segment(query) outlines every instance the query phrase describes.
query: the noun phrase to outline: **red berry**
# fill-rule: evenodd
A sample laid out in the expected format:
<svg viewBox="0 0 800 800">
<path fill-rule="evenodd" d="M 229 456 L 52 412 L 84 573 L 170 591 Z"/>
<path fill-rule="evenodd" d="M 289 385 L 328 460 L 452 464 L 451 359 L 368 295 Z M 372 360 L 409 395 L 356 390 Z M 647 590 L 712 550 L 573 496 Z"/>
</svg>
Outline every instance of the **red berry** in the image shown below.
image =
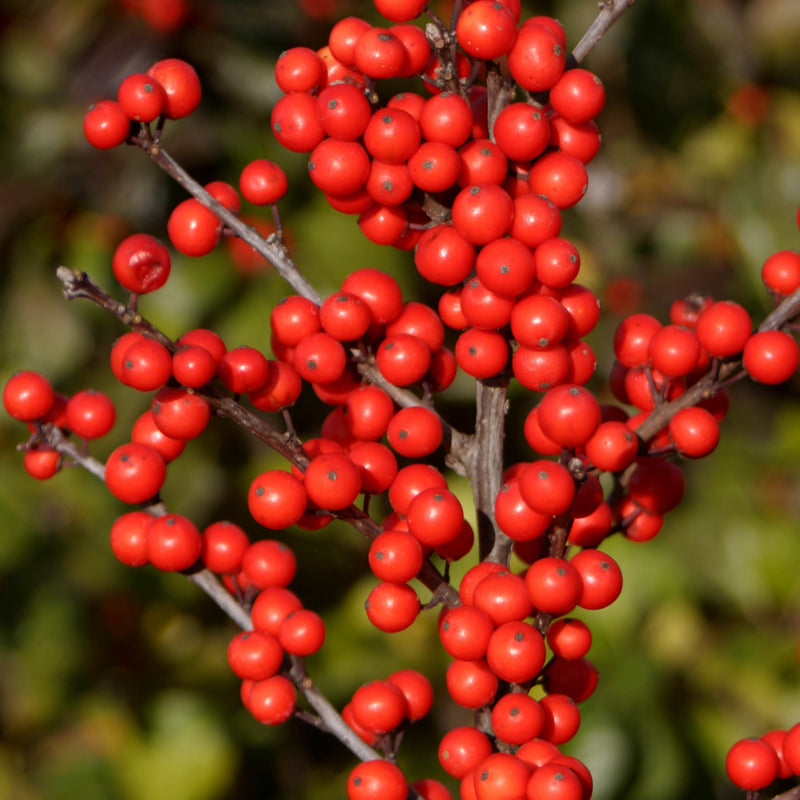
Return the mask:
<svg viewBox="0 0 800 800">
<path fill-rule="evenodd" d="M 713 357 L 724 358 L 741 352 L 751 335 L 752 331 L 752 321 L 747 311 L 741 306 L 731 301 L 718 301 L 708 307 L 699 315 L 695 329 L 698 341 L 703 349 Z"/>
<path fill-rule="evenodd" d="M 189 115 L 199 104 L 202 92 L 199 78 L 193 67 L 185 61 L 175 58 L 167 58 L 153 64 L 147 72 L 147 75 L 158 82 L 164 91 L 165 98 L 163 114 L 170 119 L 177 119 Z"/>
<path fill-rule="evenodd" d="M 108 396 L 101 392 L 91 389 L 87 389 L 74 394 L 67 403 L 66 412 L 67 427 L 78 436 L 84 439 L 93 439 L 101 437 L 108 433 L 113 426 L 116 416 L 114 404 Z"/>
<path fill-rule="evenodd" d="M 28 422 L 42 419 L 51 409 L 55 401 L 55 393 L 49 381 L 40 373 L 28 370 L 24 370 L 15 373 L 9 378 L 3 389 L 2 399 L 5 410 L 13 418 L 24 422 Z"/>
<path fill-rule="evenodd" d="M 733 783 L 740 788 L 749 791 L 755 791 L 764 788 L 773 782 L 777 775 L 779 764 L 777 755 L 772 747 L 764 741 L 757 739 L 743 739 L 736 742 L 728 751 L 725 764 L 728 776 Z"/>
<path fill-rule="evenodd" d="M 287 94 L 294 92 L 303 92 L 312 93 L 322 85 L 326 78 L 326 69 L 322 60 L 316 52 L 310 48 L 301 46 L 287 49 L 280 54 L 275 66 L 275 78 L 280 90 Z"/>
<path fill-rule="evenodd" d="M 743 353 L 743 366 L 751 378 L 761 383 L 773 385 L 785 382 L 795 373 L 800 362 L 800 350 L 796 341 L 789 333 L 779 330 L 757 331 L 745 343 Z"/>
<path fill-rule="evenodd" d="M 599 114 L 605 104 L 605 93 L 603 85 L 597 76 L 585 69 L 577 68 L 566 70 L 549 92 L 549 99 L 554 111 L 562 117 L 572 123 L 584 123 L 590 121 Z"/>
<path fill-rule="evenodd" d="M 110 149 L 121 144 L 127 139 L 130 128 L 130 121 L 115 100 L 101 100 L 90 107 L 83 119 L 83 133 L 89 144 L 99 149 Z"/>
<path fill-rule="evenodd" d="M 116 448 L 109 456 L 105 463 L 104 480 L 109 490 L 117 499 L 127 503 L 141 503 L 154 497 L 161 487 L 166 476 L 166 468 L 164 460 L 158 452 L 152 448 L 142 444 L 128 443 Z"/>
<path fill-rule="evenodd" d="M 148 564 L 147 545 L 147 533 L 155 518 L 150 514 L 144 511 L 133 511 L 122 515 L 113 523 L 110 533 L 110 548 L 119 561 L 134 568 Z"/>
<path fill-rule="evenodd" d="M 274 530 L 280 530 L 296 523 L 302 516 L 306 509 L 308 498 L 302 481 L 290 473 L 283 470 L 270 470 L 259 475 L 252 481 L 248 496 L 248 507 L 253 518 L 264 527 Z"/>
<path fill-rule="evenodd" d="M 202 531 L 201 557 L 206 567 L 212 571 L 221 574 L 234 574 L 240 571 L 243 557 L 250 543 L 246 533 L 238 526 L 231 522 L 225 521 L 213 522 Z"/>
<path fill-rule="evenodd" d="M 406 800 L 408 792 L 408 783 L 404 775 L 396 765 L 384 760 L 363 761 L 351 771 L 347 783 L 347 792 L 348 800 Z"/>
<path fill-rule="evenodd" d="M 506 54 L 511 48 L 517 36 L 516 21 L 510 10 L 503 4 L 494 0 L 477 0 L 464 8 L 458 18 L 456 25 L 456 37 L 461 48 L 471 57 L 484 60 L 494 59 Z"/>
<path fill-rule="evenodd" d="M 156 568 L 167 571 L 177 571 L 187 569 L 196 563 L 201 553 L 202 541 L 200 532 L 188 518 L 177 514 L 169 514 L 156 518 L 148 528 L 146 547 L 148 560 Z"/>
<path fill-rule="evenodd" d="M 121 110 L 128 119 L 144 123 L 151 122 L 161 115 L 166 101 L 164 90 L 156 80 L 144 73 L 134 73 L 126 77 L 120 85 L 117 94 L 117 101 Z"/>
<path fill-rule="evenodd" d="M 386 632 L 396 632 L 407 629 L 415 620 L 420 610 L 419 598 L 413 588 L 404 583 L 381 582 L 372 589 L 365 602 L 365 608 L 368 618 L 372 624 L 380 630 Z"/>
<path fill-rule="evenodd" d="M 183 201 L 174 208 L 168 220 L 167 229 L 170 240 L 175 248 L 185 255 L 196 257 L 208 254 L 219 243 L 222 227 L 222 223 L 216 215 L 194 198 L 190 198 Z"/>
</svg>

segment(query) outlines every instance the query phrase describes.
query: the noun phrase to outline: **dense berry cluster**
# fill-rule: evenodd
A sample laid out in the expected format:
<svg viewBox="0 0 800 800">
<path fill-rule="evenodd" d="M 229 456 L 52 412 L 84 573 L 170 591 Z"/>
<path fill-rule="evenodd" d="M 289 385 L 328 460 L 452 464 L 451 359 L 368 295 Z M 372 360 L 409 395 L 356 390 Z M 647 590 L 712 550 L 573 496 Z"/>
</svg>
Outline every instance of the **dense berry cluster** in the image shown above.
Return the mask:
<svg viewBox="0 0 800 800">
<path fill-rule="evenodd" d="M 424 609 L 438 607 L 438 637 L 450 660 L 444 683 L 453 702 L 475 712 L 475 724 L 454 727 L 441 740 L 439 760 L 466 800 L 589 800 L 593 781 L 586 766 L 560 749 L 580 730 L 580 704 L 593 693 L 599 676 L 588 656 L 593 638 L 588 623 L 569 614 L 608 607 L 622 592 L 622 571 L 600 545 L 615 533 L 639 543 L 654 537 L 685 491 L 678 457 L 697 459 L 714 451 L 728 403 L 726 384 L 746 375 L 766 385 L 784 382 L 797 371 L 800 350 L 787 325 L 797 314 L 772 316 L 756 331 L 748 311 L 734 302 L 696 295 L 674 302 L 667 325 L 647 314 L 630 314 L 615 330 L 610 390 L 617 403 L 602 403 L 588 385 L 597 363 L 586 337 L 600 319 L 598 297 L 578 279 L 580 253 L 561 233 L 561 211 L 578 203 L 588 187 L 586 166 L 601 145 L 595 118 L 605 104 L 602 83 L 570 61 L 562 25 L 547 16 L 521 20 L 518 1 L 481 0 L 464 5 L 449 28 L 436 18 L 426 31 L 412 23 L 427 6 L 418 0 L 375 0 L 387 28 L 351 16 L 336 24 L 321 51 L 295 46 L 278 59 L 275 78 L 284 95 L 274 106 L 270 126 L 280 144 L 308 155 L 309 178 L 337 211 L 358 216 L 359 229 L 374 242 L 410 251 L 420 276 L 443 290 L 436 309 L 403 296 L 397 280 L 375 268 L 356 268 L 324 300 L 301 290 L 275 305 L 269 316 L 271 357 L 252 345 L 229 348 L 216 332 L 198 328 L 171 339 L 141 319 L 110 348 L 110 369 L 122 385 L 154 395 L 129 435 L 96 469 L 115 498 L 141 508 L 121 514 L 111 529 L 111 549 L 123 563 L 172 571 L 216 573 L 246 619 L 227 652 L 247 709 L 265 725 L 286 721 L 309 683 L 300 661 L 323 646 L 325 623 L 288 588 L 297 571 L 294 554 L 279 538 L 255 539 L 233 523 L 216 521 L 203 528 L 166 509 L 158 496 L 171 464 L 220 410 L 287 457 L 288 465 L 252 476 L 246 501 L 253 520 L 272 535 L 292 526 L 314 531 L 341 517 L 370 539 L 368 565 L 378 582 L 364 601 L 368 620 L 387 633 L 407 629 Z M 429 711 L 434 695 L 428 678 L 410 669 L 359 687 L 337 719 L 372 749 L 348 777 L 349 800 L 406 799 L 410 784 L 394 760 L 402 731 Z M 110 398 L 91 389 L 63 398 L 38 372 L 22 371 L 9 378 L 2 395 L 7 413 L 30 426 L 24 466 L 36 479 L 52 477 L 65 454 L 92 466 L 70 439 L 99 439 L 115 424 Z M 122 81 L 116 101 L 100 101 L 84 117 L 86 139 L 101 150 L 129 141 L 157 153 L 165 120 L 186 117 L 201 100 L 200 80 L 187 62 L 166 59 Z M 223 181 L 187 185 L 194 196 L 175 207 L 166 226 L 170 243 L 184 255 L 203 256 L 227 234 L 245 202 L 273 208 L 277 241 L 283 247 L 276 205 L 289 189 L 278 164 L 259 158 L 241 169 L 238 189 Z M 505 388 L 512 378 L 538 398 L 523 425 L 530 458 L 507 466 L 480 452 L 481 417 L 472 436 L 456 431 L 435 409 L 434 396 L 451 385 L 459 369 L 486 387 L 501 389 L 499 417 L 504 417 Z M 112 258 L 113 274 L 130 296 L 127 308 L 94 287 L 96 301 L 129 322 L 139 297 L 163 287 L 171 272 L 170 250 L 147 233 L 122 240 Z M 799 730 L 736 743 L 726 765 L 734 783 L 753 791 L 798 770 Z M 765 261 L 761 279 L 779 304 L 800 288 L 800 254 L 782 250 Z M 319 435 L 300 441 L 289 412 L 306 387 L 321 404 Z M 472 481 L 477 516 L 452 491 L 448 471 L 445 463 Z M 476 516 L 482 529 L 479 560 L 451 584 L 450 565 L 474 551 Z M 428 800 L 451 798 L 445 785 L 428 778 L 410 786 Z M 413 88 L 381 101 L 378 80 L 413 79 Z M 384 496 L 389 513 L 369 515 L 371 496 Z M 285 436 L 264 422 L 275 413 L 289 425 Z M 423 607 L 419 584 L 434 594 Z M 489 475 L 490 497 L 476 489 Z"/>
</svg>

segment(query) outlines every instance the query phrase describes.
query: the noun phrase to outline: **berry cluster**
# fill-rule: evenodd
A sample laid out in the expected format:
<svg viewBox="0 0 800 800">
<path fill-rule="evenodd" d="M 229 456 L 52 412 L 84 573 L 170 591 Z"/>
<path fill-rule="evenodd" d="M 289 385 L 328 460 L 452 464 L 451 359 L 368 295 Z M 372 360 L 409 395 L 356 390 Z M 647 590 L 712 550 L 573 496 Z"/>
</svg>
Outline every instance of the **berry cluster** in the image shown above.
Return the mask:
<svg viewBox="0 0 800 800">
<path fill-rule="evenodd" d="M 800 722 L 787 731 L 778 729 L 770 731 L 759 738 L 749 738 L 740 740 L 733 744 L 727 755 L 725 765 L 728 776 L 735 785 L 749 792 L 756 792 L 770 785 L 777 779 L 784 780 L 793 776 L 800 776 Z"/>
<path fill-rule="evenodd" d="M 725 386 L 742 377 L 777 385 L 796 373 L 800 352 L 788 324 L 797 318 L 800 254 L 782 250 L 765 261 L 761 276 L 778 307 L 755 332 L 749 312 L 734 302 L 696 295 L 674 302 L 666 326 L 648 314 L 631 314 L 616 328 L 610 390 L 617 402 L 603 404 L 588 386 L 597 362 L 586 338 L 600 318 L 597 296 L 578 282 L 580 254 L 561 233 L 561 211 L 579 202 L 587 187 L 586 167 L 601 143 L 594 118 L 604 106 L 603 86 L 595 76 L 569 61 L 563 27 L 548 16 L 521 21 L 518 1 L 480 0 L 463 5 L 448 26 L 435 16 L 425 32 L 412 22 L 428 5 L 420 0 L 375 0 L 390 26 L 383 29 L 351 16 L 334 25 L 324 49 L 291 48 L 278 59 L 275 79 L 284 93 L 272 112 L 272 131 L 286 149 L 307 154 L 310 178 L 336 210 L 357 216 L 361 232 L 376 243 L 411 251 L 420 276 L 445 290 L 435 308 L 404 298 L 397 280 L 375 268 L 354 269 L 325 300 L 308 287 L 288 257 L 276 206 L 289 188 L 284 170 L 267 159 L 252 160 L 240 173 L 238 189 L 220 180 L 201 187 L 166 158 L 160 144 L 165 120 L 185 117 L 200 103 L 201 84 L 189 63 L 169 58 L 125 79 L 116 99 L 91 107 L 83 123 L 88 142 L 103 150 L 127 142 L 141 147 L 194 195 L 174 208 L 166 228 L 171 244 L 184 255 L 203 256 L 231 233 L 269 258 L 296 289 L 269 313 L 271 357 L 249 344 L 230 349 L 215 331 L 197 328 L 172 340 L 136 313 L 138 298 L 163 287 L 172 270 L 169 249 L 149 234 L 137 233 L 121 242 L 112 257 L 113 274 L 131 297 L 124 306 L 80 273 L 60 272 L 69 296 L 88 297 L 133 327 L 110 348 L 110 368 L 122 385 L 154 395 L 125 442 L 100 465 L 70 441 L 100 438 L 112 428 L 115 414 L 110 398 L 91 390 L 62 398 L 38 372 L 17 372 L 4 386 L 3 403 L 9 415 L 30 425 L 24 466 L 37 479 L 55 475 L 65 454 L 102 477 L 117 500 L 142 507 L 122 514 L 111 528 L 111 549 L 123 563 L 203 576 L 202 585 L 244 628 L 228 646 L 228 663 L 242 682 L 242 702 L 258 721 L 274 725 L 295 715 L 298 692 L 361 760 L 346 785 L 350 800 L 448 799 L 451 792 L 432 778 L 410 784 L 395 762 L 402 731 L 432 708 L 432 688 L 426 677 L 409 669 L 363 685 L 339 715 L 315 693 L 302 661 L 323 646 L 325 623 L 287 588 L 296 574 L 295 556 L 280 539 L 251 539 L 237 524 L 215 521 L 202 530 L 186 517 L 169 513 L 158 496 L 170 465 L 219 412 L 286 457 L 288 468 L 263 471 L 251 479 L 246 502 L 254 522 L 272 533 L 294 526 L 313 531 L 342 518 L 370 540 L 368 565 L 378 582 L 365 600 L 367 618 L 384 633 L 403 630 L 437 606 L 439 642 L 451 660 L 444 680 L 451 700 L 474 713 L 474 725 L 457 725 L 440 740 L 439 760 L 466 800 L 589 800 L 593 780 L 586 766 L 560 749 L 580 730 L 580 705 L 597 687 L 590 627 L 571 612 L 604 609 L 621 595 L 622 571 L 598 546 L 615 533 L 640 543 L 654 537 L 684 494 L 684 476 L 675 458 L 701 458 L 714 450 L 729 401 Z M 796 768 L 796 726 L 783 738 L 735 745 L 727 767 L 734 782 L 751 791 Z M 505 466 L 501 457 L 507 387 L 512 378 L 538 398 L 522 428 L 531 459 Z M 460 433 L 435 410 L 434 396 L 451 385 L 459 369 L 475 380 L 481 403 L 474 434 Z M 451 564 L 471 554 L 477 535 L 443 464 L 473 485 L 480 556 L 457 583 L 450 580 Z M 289 412 L 305 388 L 323 405 L 318 435 L 301 441 Z M 272 209 L 276 234 L 265 241 L 239 219 L 242 200 Z M 376 80 L 414 78 L 419 86 L 380 103 Z M 279 433 L 268 414 L 286 423 Z M 433 594 L 423 605 L 420 585 Z"/>
</svg>

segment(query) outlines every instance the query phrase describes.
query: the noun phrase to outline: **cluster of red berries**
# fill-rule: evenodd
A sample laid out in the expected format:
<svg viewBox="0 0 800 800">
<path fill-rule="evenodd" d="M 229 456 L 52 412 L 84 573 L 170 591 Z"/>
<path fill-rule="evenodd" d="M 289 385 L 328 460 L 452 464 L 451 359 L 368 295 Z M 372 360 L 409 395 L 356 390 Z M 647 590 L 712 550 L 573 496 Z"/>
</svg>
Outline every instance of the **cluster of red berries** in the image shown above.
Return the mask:
<svg viewBox="0 0 800 800">
<path fill-rule="evenodd" d="M 620 595 L 620 567 L 597 547 L 615 531 L 636 542 L 651 539 L 684 494 L 684 475 L 670 457 L 702 458 L 715 448 L 728 400 L 715 378 L 732 362 L 762 384 L 783 383 L 797 370 L 800 349 L 787 330 L 754 330 L 748 311 L 733 302 L 695 296 L 673 304 L 667 326 L 645 313 L 628 316 L 615 331 L 611 390 L 619 405 L 603 405 L 585 386 L 595 371 L 595 355 L 584 339 L 599 320 L 598 297 L 578 282 L 579 252 L 561 233 L 561 210 L 577 204 L 587 188 L 586 167 L 601 144 L 594 118 L 604 106 L 603 86 L 591 72 L 567 67 L 565 31 L 548 16 L 521 21 L 518 0 L 476 0 L 460 7 L 452 31 L 434 23 L 426 33 L 412 22 L 426 7 L 424 0 L 375 0 L 376 7 L 392 24 L 384 29 L 352 16 L 335 24 L 323 49 L 291 48 L 278 59 L 275 79 L 284 93 L 272 112 L 272 131 L 285 148 L 309 154 L 309 175 L 334 209 L 357 216 L 362 233 L 375 242 L 413 251 L 420 276 L 445 289 L 436 309 L 404 299 L 397 281 L 377 269 L 356 269 L 321 303 L 292 294 L 270 312 L 272 360 L 250 345 L 230 349 L 213 330 L 191 330 L 176 340 L 127 332 L 111 347 L 111 372 L 126 386 L 156 395 L 123 444 L 105 461 L 104 478 L 111 493 L 123 502 L 149 506 L 122 514 L 111 529 L 111 550 L 126 564 L 178 571 L 212 570 L 251 613 L 252 629 L 236 635 L 228 648 L 229 665 L 242 682 L 242 702 L 258 721 L 273 725 L 293 715 L 296 697 L 286 665 L 319 649 L 325 638 L 324 622 L 288 589 L 297 569 L 293 552 L 278 540 L 254 541 L 232 522 L 214 522 L 202 531 L 183 515 L 151 513 L 171 463 L 206 428 L 221 389 L 263 412 L 283 411 L 295 403 L 306 383 L 328 408 L 317 437 L 296 445 L 290 469 L 270 469 L 251 480 L 247 505 L 254 520 L 269 530 L 322 528 L 336 516 L 366 517 L 352 508 L 359 496 L 386 495 L 391 513 L 370 528 L 369 566 L 379 582 L 366 599 L 367 617 L 383 632 L 404 630 L 418 618 L 422 603 L 411 584 L 434 554 L 449 563 L 469 554 L 475 535 L 444 473 L 428 462 L 446 440 L 447 426 L 433 409 L 429 397 L 451 385 L 459 368 L 476 379 L 511 376 L 542 397 L 525 419 L 524 436 L 536 458 L 507 467 L 489 515 L 525 566 L 518 574 L 490 560 L 468 569 L 438 617 L 438 634 L 450 661 L 445 684 L 453 702 L 478 712 L 480 725 L 455 727 L 442 738 L 438 756 L 446 773 L 460 782 L 461 800 L 589 800 L 593 780 L 584 764 L 560 751 L 580 728 L 579 703 L 591 696 L 599 676 L 588 657 L 592 631 L 570 612 L 605 608 Z M 85 115 L 84 130 L 89 143 L 104 149 L 132 140 L 155 142 L 166 119 L 185 117 L 198 105 L 202 89 L 192 66 L 168 58 L 123 81 L 116 101 L 101 101 Z M 45 444 L 48 425 L 87 440 L 106 434 L 114 422 L 113 403 L 98 391 L 63 398 L 36 372 L 14 374 L 2 392 L 6 411 L 32 428 L 25 450 L 26 469 L 37 478 L 49 477 L 60 467 L 61 453 Z M 410 669 L 359 687 L 341 717 L 366 743 L 393 753 L 389 737 L 428 712 L 433 697 L 428 679 Z M 754 790 L 797 768 L 797 727 L 733 746 L 727 769 L 736 784 Z M 170 251 L 154 237 L 139 232 L 121 242 L 112 258 L 113 273 L 132 298 L 163 287 L 170 273 Z M 274 206 L 288 190 L 281 167 L 260 158 L 242 169 L 238 188 L 217 180 L 204 188 L 221 206 L 238 216 L 242 198 L 255 205 Z M 215 212 L 193 197 L 175 207 L 166 228 L 172 245 L 184 255 L 203 256 L 219 243 L 225 227 Z M 410 784 L 390 758 L 361 762 L 347 779 L 349 800 L 405 800 Z M 764 262 L 762 280 L 778 301 L 800 288 L 800 254 L 782 250 Z M 651 431 L 653 415 L 712 376 L 714 393 L 664 417 L 664 429 Z M 375 80 L 418 77 L 427 93 L 405 92 L 380 105 Z M 450 792 L 435 780 L 412 784 L 426 800 L 449 800 Z M 457 333 L 452 351 L 446 344 L 447 328 Z"/>
<path fill-rule="evenodd" d="M 135 73 L 126 77 L 119 87 L 116 100 L 106 99 L 95 103 L 85 115 L 83 123 L 84 135 L 89 143 L 98 149 L 110 149 L 125 142 L 133 130 L 135 134 L 140 124 L 146 125 L 158 119 L 178 119 L 189 115 L 199 104 L 201 97 L 201 85 L 196 72 L 191 65 L 181 59 L 169 58 L 154 63 L 145 73 Z"/>
<path fill-rule="evenodd" d="M 749 738 L 740 740 L 733 744 L 726 757 L 726 770 L 729 778 L 737 786 L 749 792 L 756 792 L 770 785 L 777 779 L 783 780 L 792 776 L 800 776 L 800 722 L 788 730 L 777 729 L 770 731 L 759 738 Z"/>
<path fill-rule="evenodd" d="M 276 65 L 276 81 L 286 94 L 273 108 L 272 127 L 278 141 L 292 151 L 309 152 L 310 177 L 336 210 L 358 215 L 360 229 L 373 241 L 415 251 L 416 268 L 427 281 L 453 288 L 442 297 L 438 311 L 446 325 L 462 332 L 454 351 L 460 367 L 475 378 L 488 378 L 505 370 L 513 338 L 512 374 L 527 388 L 539 391 L 565 382 L 585 384 L 595 369 L 594 353 L 582 339 L 598 321 L 599 306 L 593 292 L 573 282 L 581 266 L 577 249 L 560 236 L 562 209 L 574 205 L 588 188 L 585 164 L 596 155 L 601 140 L 593 118 L 602 109 L 605 91 L 596 77 L 584 69 L 566 69 L 566 40 L 561 25 L 550 17 L 532 17 L 518 28 L 520 4 L 478 0 L 463 9 L 455 28 L 455 75 L 448 72 L 441 52 L 433 52 L 421 29 L 410 23 L 425 3 L 378 3 L 379 11 L 396 24 L 383 29 L 351 16 L 333 26 L 328 45 L 317 52 L 300 46 L 284 52 Z M 490 121 L 487 88 L 475 82 L 480 61 L 505 56 L 514 82 L 541 100 L 509 103 Z M 373 84 L 377 78 L 423 77 L 428 95 L 404 91 L 380 106 Z M 510 326 L 511 338 L 498 332 Z"/>
</svg>

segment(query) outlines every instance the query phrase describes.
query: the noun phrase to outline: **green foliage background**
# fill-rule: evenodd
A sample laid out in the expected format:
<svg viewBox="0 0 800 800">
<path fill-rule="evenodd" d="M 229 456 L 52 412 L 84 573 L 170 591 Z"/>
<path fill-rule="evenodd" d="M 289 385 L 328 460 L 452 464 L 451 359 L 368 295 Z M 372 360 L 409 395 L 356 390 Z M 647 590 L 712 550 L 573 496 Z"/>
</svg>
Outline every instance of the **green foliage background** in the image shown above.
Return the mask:
<svg viewBox="0 0 800 800">
<path fill-rule="evenodd" d="M 195 64 L 204 82 L 204 102 L 193 117 L 166 127 L 166 146 L 197 178 L 236 181 L 240 168 L 253 157 L 274 158 L 288 170 L 293 189 L 282 210 L 298 262 L 323 294 L 333 291 L 350 268 L 375 265 L 395 274 L 408 294 L 436 302 L 436 292 L 419 284 L 408 254 L 374 247 L 309 189 L 304 158 L 283 152 L 269 136 L 269 111 L 279 94 L 271 73 L 279 51 L 296 43 L 320 47 L 333 20 L 352 12 L 379 19 L 363 2 L 342 0 L 332 20 L 310 21 L 295 3 L 198 0 L 191 24 L 172 34 L 158 34 L 115 5 L 99 0 L 5 1 L 0 17 L 0 371 L 38 368 L 66 393 L 89 386 L 109 392 L 118 405 L 118 425 L 92 452 L 103 460 L 150 401 L 113 383 L 107 372 L 108 350 L 121 327 L 86 304 L 66 304 L 53 273 L 58 263 L 81 268 L 111 288 L 110 256 L 121 237 L 139 229 L 164 237 L 168 211 L 183 195 L 137 151 L 93 152 L 81 137 L 81 117 L 92 100 L 114 95 L 121 78 L 163 56 L 181 56 Z M 0 796 L 16 800 L 243 800 L 267 797 L 313 800 L 341 797 L 352 761 L 339 745 L 297 721 L 274 730 L 257 725 L 242 708 L 224 654 L 234 627 L 183 578 L 119 566 L 107 548 L 108 529 L 122 509 L 90 475 L 68 469 L 44 486 L 26 476 L 15 448 L 27 431 L 5 417 L 0 420 Z M 731 741 L 800 721 L 800 413 L 796 381 L 778 390 L 737 385 L 718 451 L 701 463 L 686 463 L 687 499 L 646 546 L 613 539 L 606 546 L 624 569 L 625 589 L 614 607 L 586 616 L 596 635 L 591 657 L 600 669 L 600 688 L 582 707 L 584 726 L 568 749 L 593 769 L 598 800 L 735 798 L 721 767 Z M 591 338 L 604 376 L 611 364 L 610 336 L 621 315 L 640 308 L 666 319 L 670 300 L 696 289 L 743 302 L 759 320 L 770 308 L 758 279 L 761 262 L 777 248 L 800 248 L 795 214 L 800 196 L 800 5 L 794 0 L 640 0 L 586 62 L 603 79 L 610 100 L 600 119 L 606 146 L 590 168 L 589 195 L 565 222 L 584 259 L 580 280 L 603 296 L 607 314 Z M 360 683 L 406 665 L 426 671 L 439 689 L 434 715 L 409 733 L 400 758 L 411 777 L 441 776 L 434 752 L 445 729 L 469 718 L 446 700 L 432 611 L 408 631 L 390 638 L 376 635 L 365 620 L 362 603 L 372 583 L 366 571 L 366 545 L 350 530 L 334 526 L 316 533 L 286 532 L 301 565 L 294 588 L 329 625 L 327 646 L 309 664 L 313 676 L 340 706 Z M 173 336 L 200 324 L 218 329 L 229 345 L 247 344 L 269 350 L 266 314 L 287 289 L 273 273 L 239 274 L 222 248 L 199 260 L 176 257 L 168 287 L 142 302 L 142 311 Z M 221 421 L 173 466 L 163 495 L 170 508 L 203 524 L 228 517 L 259 537 L 242 504 L 249 480 L 277 460 Z M 596 13 L 593 0 L 553 0 L 525 10 L 558 16 L 574 43 Z M 461 380 L 442 397 L 449 415 L 470 426 L 470 384 Z M 514 392 L 508 458 L 529 457 L 514 449 L 522 419 L 536 398 Z M 299 428 L 312 432 L 320 413 L 305 395 L 294 414 Z M 731 100 L 752 84 L 763 111 Z"/>
</svg>

